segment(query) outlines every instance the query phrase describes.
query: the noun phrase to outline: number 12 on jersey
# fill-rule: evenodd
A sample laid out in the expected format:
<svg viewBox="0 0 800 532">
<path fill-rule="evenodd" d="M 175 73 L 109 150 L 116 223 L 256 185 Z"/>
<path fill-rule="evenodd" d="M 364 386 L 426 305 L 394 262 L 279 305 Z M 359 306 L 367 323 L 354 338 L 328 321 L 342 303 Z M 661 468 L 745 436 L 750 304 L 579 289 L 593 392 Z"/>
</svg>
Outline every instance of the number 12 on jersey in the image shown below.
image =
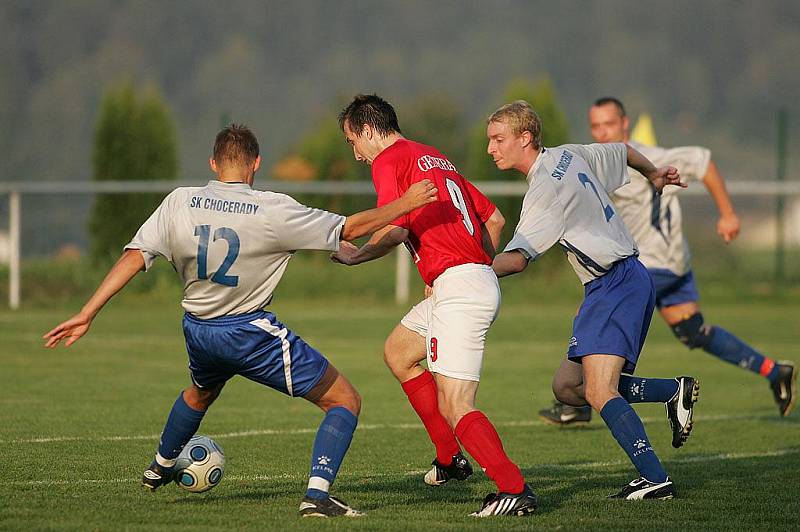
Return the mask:
<svg viewBox="0 0 800 532">
<path fill-rule="evenodd" d="M 240 241 L 238 235 L 233 229 L 227 227 L 217 228 L 213 235 L 213 241 L 220 239 L 226 240 L 228 246 L 228 250 L 225 258 L 220 266 L 217 270 L 211 277 L 211 281 L 222 285 L 234 287 L 238 285 L 238 276 L 228 275 L 226 274 L 238 256 L 240 245 Z M 194 227 L 194 235 L 199 237 L 197 256 L 197 275 L 198 279 L 206 280 L 209 279 L 207 265 L 209 240 L 211 235 L 211 225 L 199 225 Z"/>
<path fill-rule="evenodd" d="M 470 235 L 474 235 L 475 233 L 474 227 L 471 219 L 461 190 L 457 184 L 452 180 L 446 177 L 446 184 L 451 200 L 456 208 L 461 212 L 463 221 L 466 228 Z"/>
</svg>

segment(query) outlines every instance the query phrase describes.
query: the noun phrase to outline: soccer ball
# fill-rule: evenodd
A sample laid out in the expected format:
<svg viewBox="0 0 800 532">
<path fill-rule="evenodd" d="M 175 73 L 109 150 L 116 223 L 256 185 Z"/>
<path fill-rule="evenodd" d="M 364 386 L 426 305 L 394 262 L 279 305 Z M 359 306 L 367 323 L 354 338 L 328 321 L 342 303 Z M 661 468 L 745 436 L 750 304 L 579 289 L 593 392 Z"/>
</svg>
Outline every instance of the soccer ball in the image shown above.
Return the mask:
<svg viewBox="0 0 800 532">
<path fill-rule="evenodd" d="M 207 436 L 194 436 L 184 447 L 176 460 L 175 469 L 175 482 L 182 488 L 188 491 L 196 493 L 208 491 L 219 483 L 223 476 L 225 463 L 224 453 L 219 445 Z"/>
</svg>

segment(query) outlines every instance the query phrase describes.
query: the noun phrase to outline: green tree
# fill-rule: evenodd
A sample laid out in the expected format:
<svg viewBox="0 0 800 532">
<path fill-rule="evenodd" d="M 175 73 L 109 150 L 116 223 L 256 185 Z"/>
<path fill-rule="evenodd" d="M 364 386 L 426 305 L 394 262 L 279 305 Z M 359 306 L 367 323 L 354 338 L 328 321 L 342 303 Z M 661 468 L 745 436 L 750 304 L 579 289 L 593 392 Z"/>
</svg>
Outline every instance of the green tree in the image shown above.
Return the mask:
<svg viewBox="0 0 800 532">
<path fill-rule="evenodd" d="M 127 180 L 171 180 L 177 177 L 178 164 L 175 126 L 166 105 L 155 89 L 147 89 L 141 96 L 137 95 L 131 82 L 108 91 L 103 99 L 95 131 L 92 179 L 96 181 Z M 91 253 L 94 260 L 105 261 L 118 255 L 123 245 L 128 242 L 138 228 L 159 203 L 164 194 L 101 194 L 96 197 L 89 222 L 91 241 Z"/>
<path fill-rule="evenodd" d="M 434 147 L 443 153 L 459 168 L 463 167 L 465 154 L 465 144 L 463 139 L 464 127 L 464 121 L 462 112 L 458 105 L 447 94 L 430 93 L 414 99 L 409 105 L 405 105 L 398 110 L 400 125 L 404 136 L 414 141 L 429 145 Z"/>
</svg>

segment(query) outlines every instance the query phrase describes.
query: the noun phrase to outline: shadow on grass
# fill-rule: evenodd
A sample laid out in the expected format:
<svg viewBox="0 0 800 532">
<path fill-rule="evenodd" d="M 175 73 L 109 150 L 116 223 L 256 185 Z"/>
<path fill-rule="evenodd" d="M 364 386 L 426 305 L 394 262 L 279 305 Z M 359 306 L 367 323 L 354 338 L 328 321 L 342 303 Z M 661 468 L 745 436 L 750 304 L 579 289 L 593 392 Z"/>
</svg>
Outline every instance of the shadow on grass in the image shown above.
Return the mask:
<svg viewBox="0 0 800 532">
<path fill-rule="evenodd" d="M 553 525 L 578 518 L 581 527 L 620 525 L 628 520 L 641 523 L 651 519 L 670 519 L 670 528 L 694 523 L 712 527 L 753 526 L 777 526 L 800 519 L 800 507 L 796 503 L 800 457 L 800 447 L 790 447 L 770 457 L 738 457 L 734 455 L 689 454 L 665 464 L 677 487 L 679 498 L 665 503 L 654 501 L 635 502 L 608 500 L 606 496 L 615 492 L 637 475 L 634 468 L 626 463 L 617 463 L 619 456 L 609 457 L 616 463 L 587 466 L 579 462 L 561 462 L 523 468 L 523 473 L 537 494 L 540 504 L 537 514 L 544 522 Z M 464 516 L 480 506 L 485 491 L 491 490 L 492 484 L 479 473 L 467 482 L 452 482 L 437 489 L 424 485 L 420 477 L 398 473 L 357 479 L 346 476 L 338 480 L 336 492 L 359 508 L 375 516 L 392 517 L 412 511 L 419 516 L 409 520 L 449 519 L 465 510 Z M 200 498 L 182 497 L 173 501 L 177 504 L 202 506 L 224 502 L 285 503 L 287 495 L 299 501 L 303 494 L 296 478 L 242 484 L 233 492 Z"/>
</svg>

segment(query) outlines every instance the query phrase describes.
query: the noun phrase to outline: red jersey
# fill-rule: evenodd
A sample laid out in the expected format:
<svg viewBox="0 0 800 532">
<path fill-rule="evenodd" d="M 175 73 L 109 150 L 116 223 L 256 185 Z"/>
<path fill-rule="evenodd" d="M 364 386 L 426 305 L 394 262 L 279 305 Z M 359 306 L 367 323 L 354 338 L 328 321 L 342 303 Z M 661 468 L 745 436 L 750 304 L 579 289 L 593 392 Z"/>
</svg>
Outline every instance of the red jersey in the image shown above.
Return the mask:
<svg viewBox="0 0 800 532">
<path fill-rule="evenodd" d="M 422 278 L 429 285 L 448 268 L 462 264 L 473 263 L 489 265 L 493 262 L 482 247 L 482 225 L 494 212 L 496 206 L 473 185 L 458 173 L 454 165 L 435 148 L 401 138 L 377 156 L 372 163 L 372 176 L 377 195 L 377 207 L 383 206 L 401 197 L 412 183 L 429 178 L 438 189 L 438 200 L 397 219 L 391 224 L 406 229 L 410 232 L 406 244 L 413 257 Z"/>
</svg>

